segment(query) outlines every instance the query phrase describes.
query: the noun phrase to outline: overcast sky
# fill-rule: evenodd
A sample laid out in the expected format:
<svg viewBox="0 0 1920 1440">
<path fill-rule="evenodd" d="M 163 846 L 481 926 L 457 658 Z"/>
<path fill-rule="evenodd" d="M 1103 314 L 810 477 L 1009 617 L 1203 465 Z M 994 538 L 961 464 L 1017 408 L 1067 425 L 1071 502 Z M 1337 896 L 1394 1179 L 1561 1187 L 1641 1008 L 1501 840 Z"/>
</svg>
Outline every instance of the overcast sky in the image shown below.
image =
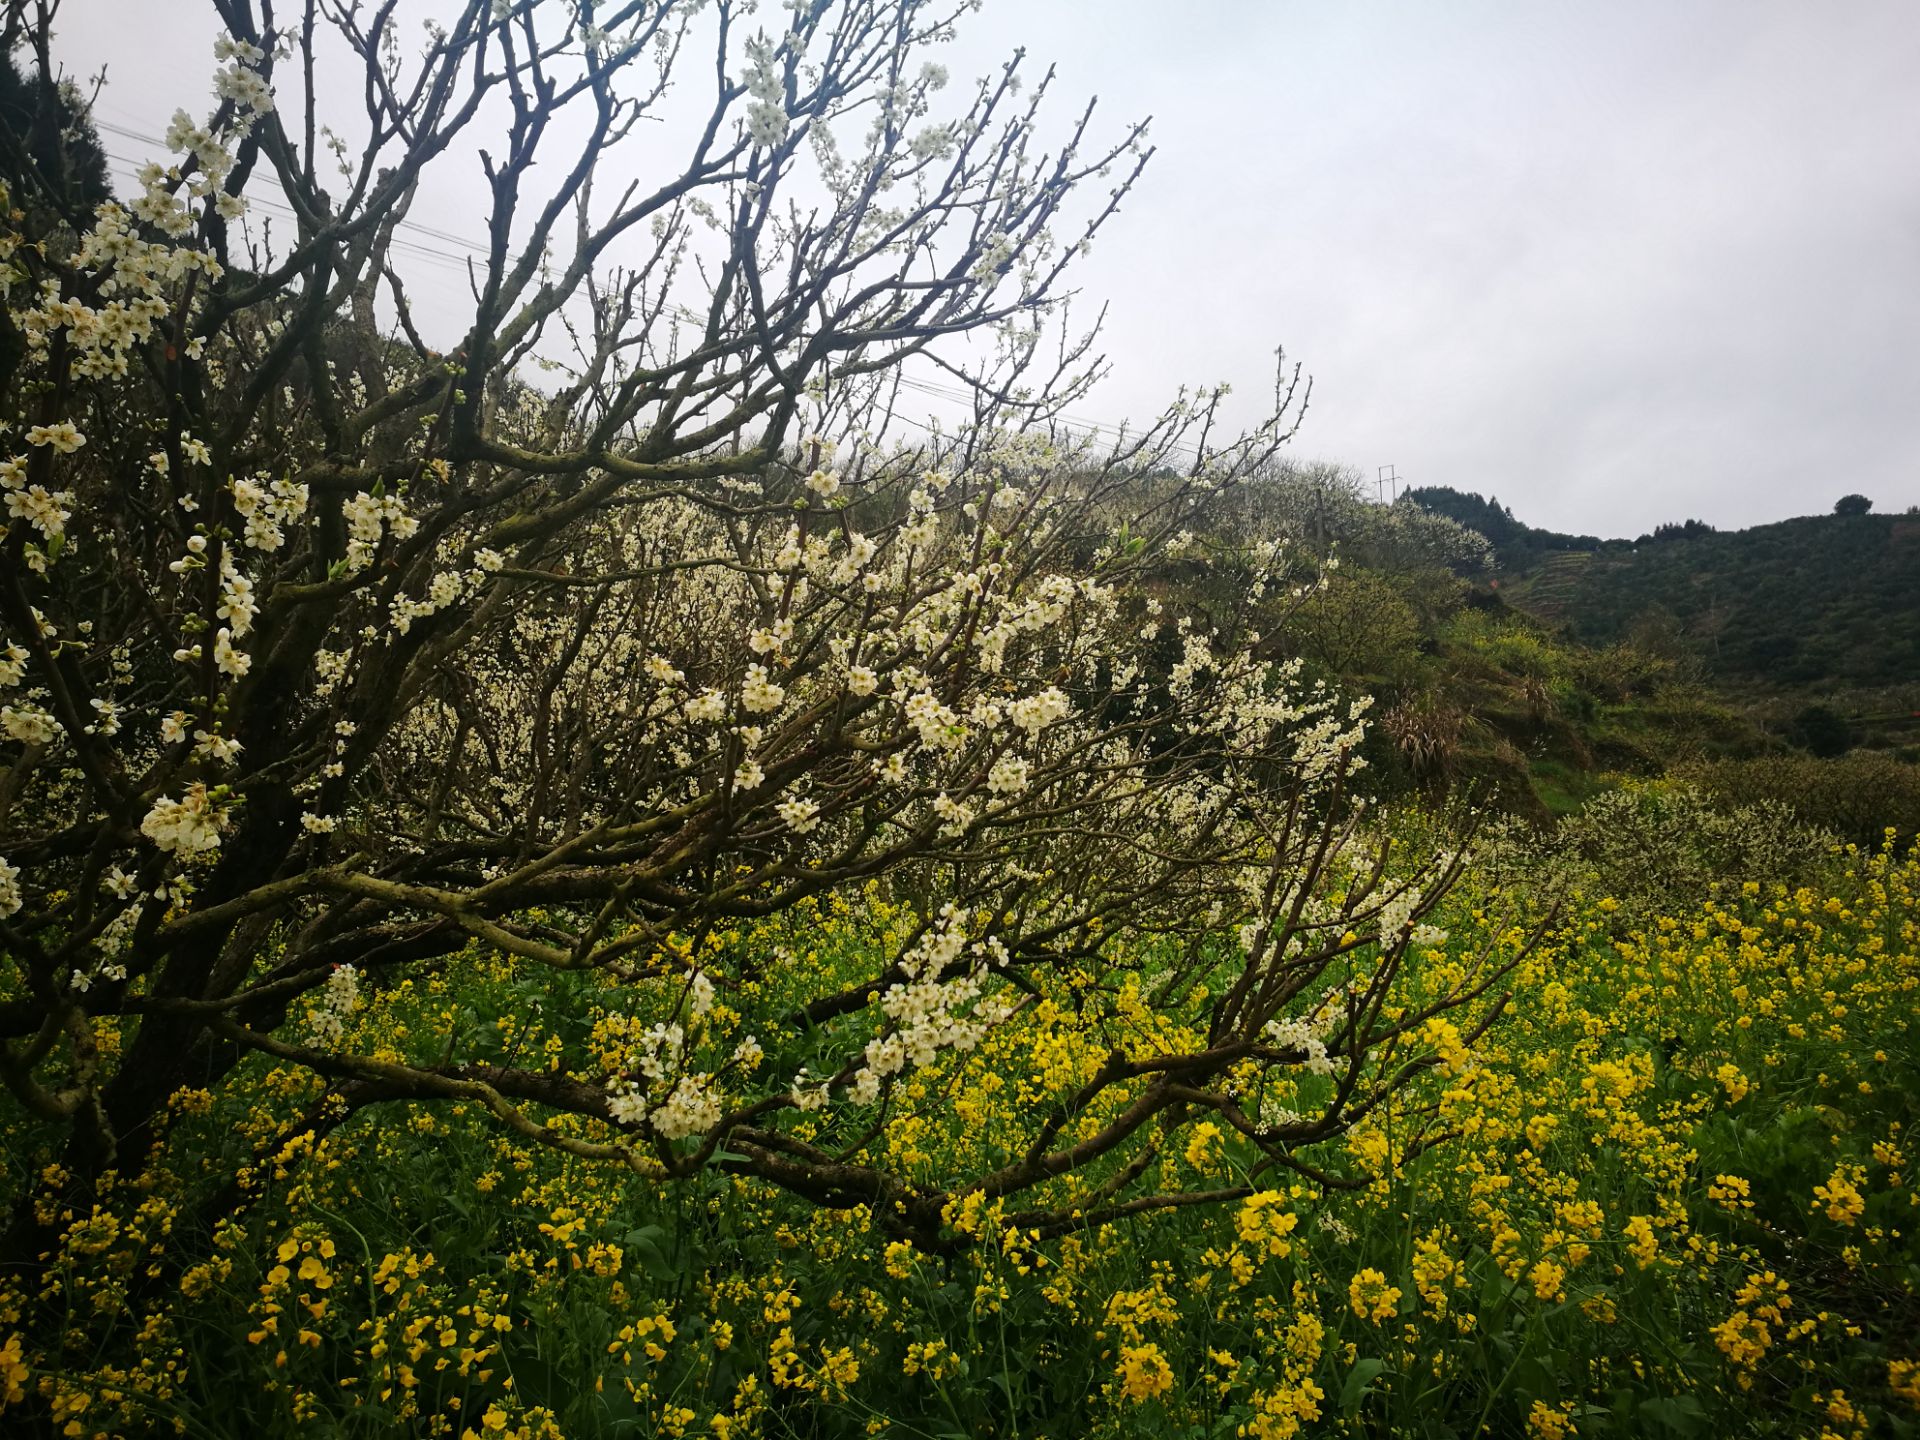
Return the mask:
<svg viewBox="0 0 1920 1440">
<path fill-rule="evenodd" d="M 1606 535 L 1635 535 L 1662 521 L 1699 517 L 1726 528 L 1827 510 L 1841 493 L 1863 491 L 1884 511 L 1920 503 L 1920 3 L 1605 0 L 1576 4 L 1282 3 L 1251 0 L 990 0 L 943 59 L 958 76 L 983 71 L 1016 46 L 1058 67 L 1061 102 L 1096 93 L 1113 122 L 1151 114 L 1158 153 L 1131 204 L 1106 231 L 1079 275 L 1088 299 L 1112 302 L 1107 342 L 1116 373 L 1079 411 L 1111 421 L 1156 411 L 1179 383 L 1234 382 L 1241 417 L 1251 423 L 1281 343 L 1316 379 L 1299 453 L 1498 496 L 1529 523 Z M 180 103 L 204 114 L 212 65 L 209 0 L 66 0 L 61 58 L 75 74 L 110 68 L 102 119 L 157 134 Z M 108 133 L 117 154 L 142 153 L 137 141 Z"/>
</svg>

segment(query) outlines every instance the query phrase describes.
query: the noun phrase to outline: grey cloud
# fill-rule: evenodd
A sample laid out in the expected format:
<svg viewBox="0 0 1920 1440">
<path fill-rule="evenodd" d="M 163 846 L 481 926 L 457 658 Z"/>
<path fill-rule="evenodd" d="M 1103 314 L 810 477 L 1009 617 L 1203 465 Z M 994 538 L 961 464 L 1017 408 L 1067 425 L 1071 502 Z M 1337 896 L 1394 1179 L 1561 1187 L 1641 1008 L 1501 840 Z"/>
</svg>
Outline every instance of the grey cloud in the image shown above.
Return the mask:
<svg viewBox="0 0 1920 1440">
<path fill-rule="evenodd" d="M 1495 492 L 1535 524 L 1617 535 L 1695 514 L 1727 527 L 1826 509 L 1840 492 L 1859 489 L 1890 510 L 1920 500 L 1920 19 L 1908 0 L 1822 5 L 1743 0 L 1614 0 L 1584 5 L 1279 4 L 1240 0 L 992 0 L 945 58 L 957 75 L 980 71 L 1023 44 L 1034 63 L 1058 62 L 1061 105 L 1096 91 L 1110 123 L 1151 111 L 1160 152 L 1139 192 L 1084 265 L 1088 298 L 1112 303 L 1113 377 L 1080 409 L 1111 419 L 1154 411 L 1179 382 L 1234 381 L 1240 418 L 1252 420 L 1279 341 L 1317 376 L 1302 451 L 1367 466 L 1391 462 L 1416 481 Z M 62 53 L 76 73 L 110 64 L 107 116 L 156 130 L 210 68 L 202 0 L 73 0 Z"/>
</svg>

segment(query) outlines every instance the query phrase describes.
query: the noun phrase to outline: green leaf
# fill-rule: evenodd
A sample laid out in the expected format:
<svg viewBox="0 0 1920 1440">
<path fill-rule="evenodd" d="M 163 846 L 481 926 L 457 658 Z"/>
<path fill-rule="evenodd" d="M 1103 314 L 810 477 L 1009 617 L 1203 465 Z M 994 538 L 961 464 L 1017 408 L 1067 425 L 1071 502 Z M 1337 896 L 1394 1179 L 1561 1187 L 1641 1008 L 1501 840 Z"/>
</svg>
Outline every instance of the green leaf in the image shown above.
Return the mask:
<svg viewBox="0 0 1920 1440">
<path fill-rule="evenodd" d="M 622 1242 L 623 1250 L 637 1258 L 645 1272 L 657 1279 L 667 1280 L 675 1277 L 676 1271 L 662 1248 L 661 1242 L 667 1238 L 667 1233 L 661 1225 L 651 1224 L 628 1232 Z"/>
<path fill-rule="evenodd" d="M 1387 1369 L 1386 1361 L 1377 1357 L 1367 1357 L 1356 1360 L 1351 1368 L 1341 1393 L 1340 1406 L 1343 1413 L 1352 1414 L 1357 1410 L 1367 1389 L 1374 1380 Z"/>
<path fill-rule="evenodd" d="M 1658 1425 L 1670 1433 L 1685 1436 L 1701 1433 L 1707 1420 L 1706 1412 L 1696 1397 L 1689 1393 L 1678 1396 L 1658 1397 L 1642 1401 L 1638 1407 L 1638 1412 L 1643 1419 Z"/>
</svg>

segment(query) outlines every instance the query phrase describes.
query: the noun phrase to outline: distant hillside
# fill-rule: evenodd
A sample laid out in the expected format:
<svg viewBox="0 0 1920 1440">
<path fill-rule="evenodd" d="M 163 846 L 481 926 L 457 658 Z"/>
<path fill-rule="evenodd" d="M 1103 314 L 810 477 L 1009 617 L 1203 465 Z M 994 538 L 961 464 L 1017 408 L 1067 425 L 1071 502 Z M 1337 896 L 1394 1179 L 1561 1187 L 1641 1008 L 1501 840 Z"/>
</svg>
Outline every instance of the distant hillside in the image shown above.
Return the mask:
<svg viewBox="0 0 1920 1440">
<path fill-rule="evenodd" d="M 1896 686 L 1920 679 L 1920 518 L 1864 515 L 1797 519 L 1743 531 L 1645 544 L 1623 552 L 1608 546 L 1567 579 L 1557 599 L 1561 615 L 1577 637 L 1590 644 L 1603 644 L 1672 625 L 1703 662 L 1709 674 L 1724 682 L 1780 689 Z"/>
<path fill-rule="evenodd" d="M 1374 702 L 1364 756 L 1376 795 L 1470 798 L 1475 805 L 1544 823 L 1624 785 L 1681 786 L 1725 807 L 1769 801 L 1854 842 L 1879 843 L 1885 826 L 1920 834 L 1920 516 L 1871 516 L 1863 496 L 1842 503 L 1854 512 L 1720 535 L 1704 520 L 1674 522 L 1632 541 L 1560 534 L 1527 526 L 1496 500 L 1451 490 L 1410 491 L 1392 505 L 1369 504 L 1366 479 L 1346 466 L 1286 466 L 1248 489 L 1205 538 L 1210 563 L 1174 558 L 1156 583 L 1180 605 L 1225 613 L 1253 600 L 1262 650 Z M 1253 587 L 1249 559 L 1273 536 L 1293 538 L 1297 569 L 1280 586 Z M 1322 576 L 1317 556 L 1338 554 L 1341 567 Z"/>
<path fill-rule="evenodd" d="M 1692 655 L 1709 677 L 1723 684 L 1778 693 L 1882 689 L 1920 684 L 1920 516 L 1863 514 L 1806 517 L 1735 532 L 1716 532 L 1700 522 L 1665 527 L 1635 543 L 1554 536 L 1551 546 L 1501 512 L 1519 531 L 1504 546 L 1493 534 L 1509 602 L 1568 628 L 1577 640 L 1597 646 L 1624 641 Z M 1477 496 L 1463 496 L 1438 508 L 1463 523 Z"/>
<path fill-rule="evenodd" d="M 1495 497 L 1483 499 L 1480 495 L 1443 486 L 1428 486 L 1411 488 L 1402 499 L 1481 533 L 1492 543 L 1501 570 L 1524 572 L 1532 569 L 1551 554 L 1567 552 L 1579 553 L 1597 551 L 1606 543 L 1596 536 L 1569 534 L 1536 528 L 1520 521 Z"/>
</svg>

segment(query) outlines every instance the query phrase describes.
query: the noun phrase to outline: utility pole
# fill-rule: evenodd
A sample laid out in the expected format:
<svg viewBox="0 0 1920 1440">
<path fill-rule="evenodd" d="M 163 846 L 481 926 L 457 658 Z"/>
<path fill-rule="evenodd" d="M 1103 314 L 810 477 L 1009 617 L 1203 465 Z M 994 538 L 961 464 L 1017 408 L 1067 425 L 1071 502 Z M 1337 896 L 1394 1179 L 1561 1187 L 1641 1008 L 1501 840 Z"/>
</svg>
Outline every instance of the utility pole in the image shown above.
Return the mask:
<svg viewBox="0 0 1920 1440">
<path fill-rule="evenodd" d="M 1377 466 L 1376 487 L 1377 502 L 1384 504 L 1396 500 L 1400 478 L 1394 465 Z"/>
</svg>

